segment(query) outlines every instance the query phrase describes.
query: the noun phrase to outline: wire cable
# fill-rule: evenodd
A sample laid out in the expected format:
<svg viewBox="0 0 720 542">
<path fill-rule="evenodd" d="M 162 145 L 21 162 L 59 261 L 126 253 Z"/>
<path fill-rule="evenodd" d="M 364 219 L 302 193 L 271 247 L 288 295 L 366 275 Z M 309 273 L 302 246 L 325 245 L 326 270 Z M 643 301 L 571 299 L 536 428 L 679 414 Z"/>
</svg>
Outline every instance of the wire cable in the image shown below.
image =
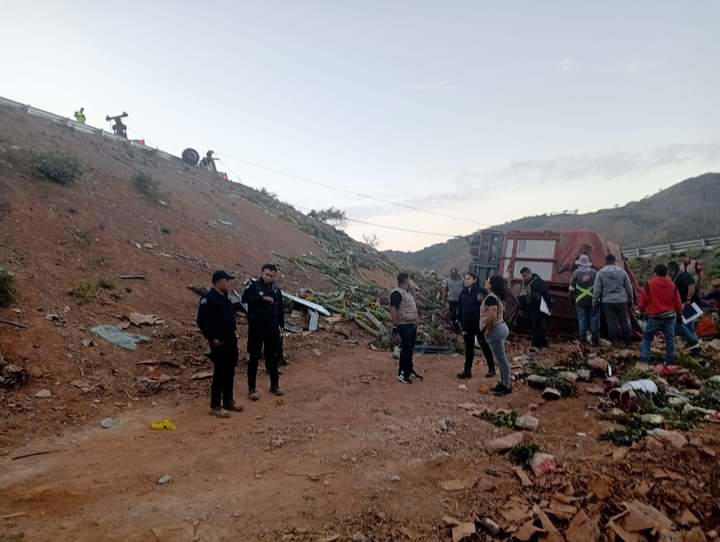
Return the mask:
<svg viewBox="0 0 720 542">
<path fill-rule="evenodd" d="M 289 173 L 253 162 L 234 157 L 226 153 L 222 153 L 227 157 L 237 162 L 241 163 L 282 176 L 283 176 L 339 192 L 407 209 L 477 225 L 482 226 L 492 226 L 491 224 L 483 223 L 468 219 L 417 207 L 412 205 L 406 204 L 351 190 L 335 186 L 305 177 Z"/>
</svg>

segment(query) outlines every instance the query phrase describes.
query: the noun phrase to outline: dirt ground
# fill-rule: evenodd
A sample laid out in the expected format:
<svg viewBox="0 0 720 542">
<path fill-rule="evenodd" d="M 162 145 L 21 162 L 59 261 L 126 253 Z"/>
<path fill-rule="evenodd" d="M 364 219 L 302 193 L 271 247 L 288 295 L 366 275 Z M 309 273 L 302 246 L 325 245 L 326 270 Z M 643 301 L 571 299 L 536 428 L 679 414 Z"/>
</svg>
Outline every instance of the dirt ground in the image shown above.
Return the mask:
<svg viewBox="0 0 720 542">
<path fill-rule="evenodd" d="M 329 340 L 294 357 L 282 378 L 287 395 L 281 400 L 265 393 L 257 404 L 245 400 L 244 374 L 239 374 L 235 385 L 246 411 L 224 421 L 208 416 L 207 398 L 172 394 L 130 402 L 108 430 L 99 425 L 110 405 L 99 403 L 96 416 L 85 425 L 4 449 L 0 464 L 0 517 L 23 514 L 0 522 L 9 533 L 24 533 L 26 540 L 122 541 L 319 540 L 339 534 L 338 540 L 449 540 L 441 520 L 445 514 L 463 518 L 474 512 L 508 525 L 501 513 L 518 500 L 529 503 L 555 491 L 582 495 L 591 479 L 601 474 L 613 481 L 612 492 L 618 498 L 588 505 L 600 515 L 612 514 L 624 494 L 633 494 L 633 476 L 651 479 L 653 492 L 667 501 L 670 490 L 679 512 L 689 505 L 710 529 L 718 514 L 703 515 L 707 507 L 693 504 L 693 496 L 706 496 L 708 479 L 700 464 L 712 459 L 693 447 L 684 451 L 633 449 L 621 458 L 614 446 L 596 438 L 613 424 L 599 420 L 589 408 L 596 399 L 581 391 L 577 398 L 545 403 L 537 392 L 519 384 L 511 396 L 498 398 L 486 393 L 492 381 L 477 377 L 467 383 L 467 389 L 454 377 L 463 362 L 459 356 L 418 356 L 416 366 L 426 375 L 425 381 L 403 386 L 394 379 L 395 361 L 386 353 L 336 346 Z M 524 489 L 507 458 L 484 450 L 488 440 L 511 432 L 474 417 L 458 406 L 467 403 L 534 413 L 542 422 L 532 439 L 559 459 L 562 469 Z M 706 425 L 695 433 L 708 454 L 720 451 L 717 427 Z M 177 431 L 152 431 L 150 421 L 168 417 L 177 423 Z M 444 491 L 441 482 L 456 479 L 472 480 L 465 490 Z M 36 400 L 39 409 L 53 409 L 53 398 Z M 49 454 L 12 460 L 19 455 L 52 450 Z M 165 474 L 173 478 L 168 485 L 157 484 Z"/>
</svg>

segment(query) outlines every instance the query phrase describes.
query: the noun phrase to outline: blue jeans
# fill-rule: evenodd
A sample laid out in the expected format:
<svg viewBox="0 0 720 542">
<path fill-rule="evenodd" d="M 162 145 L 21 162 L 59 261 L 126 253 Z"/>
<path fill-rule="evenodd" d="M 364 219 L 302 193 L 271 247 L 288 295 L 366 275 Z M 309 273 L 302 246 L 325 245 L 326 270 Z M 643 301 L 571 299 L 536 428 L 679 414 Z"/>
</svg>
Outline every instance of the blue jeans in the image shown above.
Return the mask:
<svg viewBox="0 0 720 542">
<path fill-rule="evenodd" d="M 583 343 L 587 341 L 587 333 L 590 329 L 592 336 L 592 341 L 595 342 L 599 339 L 600 315 L 598 310 L 594 310 L 592 306 L 582 306 L 576 305 L 576 310 L 578 322 L 578 328 L 579 340 Z"/>
<path fill-rule="evenodd" d="M 675 354 L 675 339 L 676 319 L 675 315 L 667 318 L 661 318 L 649 317 L 647 321 L 642 341 L 641 352 L 641 360 L 645 362 L 650 362 L 651 346 L 655 335 L 660 331 L 663 335 L 665 340 L 666 346 L 665 364 L 669 365 L 674 362 Z"/>
<path fill-rule="evenodd" d="M 691 347 L 696 345 L 699 341 L 692 327 L 693 323 L 685 324 L 682 322 L 682 318 L 678 318 L 676 322 L 675 329 L 675 333 L 683 339 L 687 347 Z"/>
<path fill-rule="evenodd" d="M 485 338 L 491 349 L 495 363 L 500 368 L 501 384 L 509 390 L 512 386 L 510 368 L 505 349 L 505 342 L 509 334 L 509 329 L 505 321 L 497 324 L 492 331 L 485 331 Z"/>
</svg>

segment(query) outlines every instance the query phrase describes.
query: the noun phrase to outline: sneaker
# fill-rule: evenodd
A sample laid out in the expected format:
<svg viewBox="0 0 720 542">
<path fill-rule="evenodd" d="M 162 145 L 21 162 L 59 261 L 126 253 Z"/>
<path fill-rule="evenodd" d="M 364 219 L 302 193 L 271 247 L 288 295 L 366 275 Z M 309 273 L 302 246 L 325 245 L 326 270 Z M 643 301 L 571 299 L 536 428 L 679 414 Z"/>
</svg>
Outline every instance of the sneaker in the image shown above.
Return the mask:
<svg viewBox="0 0 720 542">
<path fill-rule="evenodd" d="M 421 381 L 425 380 L 424 379 L 423 375 L 420 374 L 413 370 L 410 375 L 410 379 L 415 378 Z"/>
<path fill-rule="evenodd" d="M 231 413 L 224 409 L 220 408 L 212 408 L 210 414 L 218 418 L 229 418 Z"/>
<path fill-rule="evenodd" d="M 249 399 L 252 401 L 257 401 L 261 398 L 260 397 L 256 390 L 253 390 L 249 392 Z"/>
<path fill-rule="evenodd" d="M 244 408 L 240 405 L 236 404 L 234 402 L 224 407 L 224 410 L 231 412 L 243 412 Z"/>
<path fill-rule="evenodd" d="M 496 386 L 490 389 L 490 392 L 496 392 L 501 390 L 505 388 L 504 387 L 501 383 L 498 383 Z"/>
<path fill-rule="evenodd" d="M 281 389 L 277 388 L 270 390 L 270 393 L 276 396 L 283 396 L 284 394 L 284 393 Z"/>
<path fill-rule="evenodd" d="M 463 373 L 459 373 L 455 376 L 460 379 L 468 379 L 472 378 L 472 374 L 471 373 L 461 372 Z"/>
<path fill-rule="evenodd" d="M 402 374 L 398 374 L 397 377 L 398 381 L 404 384 L 412 384 L 412 380 L 408 377 Z"/>
</svg>

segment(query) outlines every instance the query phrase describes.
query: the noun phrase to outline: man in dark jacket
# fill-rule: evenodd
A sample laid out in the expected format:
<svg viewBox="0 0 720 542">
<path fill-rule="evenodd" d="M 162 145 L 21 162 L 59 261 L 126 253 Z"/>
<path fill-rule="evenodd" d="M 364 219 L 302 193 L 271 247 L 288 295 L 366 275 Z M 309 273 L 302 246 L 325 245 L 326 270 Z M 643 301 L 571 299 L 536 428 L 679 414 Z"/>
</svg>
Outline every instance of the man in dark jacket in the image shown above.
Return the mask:
<svg viewBox="0 0 720 542">
<path fill-rule="evenodd" d="M 545 348 L 549 346 L 545 333 L 545 325 L 546 313 L 542 311 L 543 301 L 548 310 L 551 308 L 551 298 L 549 290 L 546 284 L 541 277 L 534 273 L 527 267 L 521 269 L 521 274 L 523 281 L 519 300 L 527 315 L 532 331 L 532 347 L 539 349 Z"/>
<path fill-rule="evenodd" d="M 669 275 L 677 288 L 684 309 L 695 301 L 697 293 L 695 280 L 690 272 L 681 270 L 680 265 L 674 261 L 670 261 L 667 265 Z M 695 352 L 700 350 L 700 343 L 694 330 L 692 323 L 686 324 L 683 321 L 682 315 L 680 315 L 675 323 L 676 334 L 683 338 L 689 351 Z"/>
<path fill-rule="evenodd" d="M 480 307 L 484 298 L 487 294 L 486 290 L 478 285 L 477 277 L 471 273 L 467 273 L 464 278 L 464 286 L 459 298 L 459 311 L 465 346 L 465 357 L 464 370 L 456 376 L 461 379 L 468 379 L 472 377 L 472 367 L 474 363 L 474 352 L 476 337 L 482 349 L 488 365 L 488 378 L 495 375 L 494 359 L 489 346 L 479 328 L 480 316 Z"/>
<path fill-rule="evenodd" d="M 266 371 L 270 379 L 270 392 L 275 395 L 283 395 L 279 385 L 279 376 L 278 367 L 281 348 L 281 334 L 284 328 L 284 311 L 282 293 L 280 289 L 275 286 L 277 267 L 271 264 L 264 264 L 261 270 L 261 278 L 252 282 L 246 289 L 243 295 L 243 301 L 248 307 L 248 352 L 249 356 L 248 373 L 249 398 L 254 401 L 259 399 L 256 387 L 256 382 L 258 363 L 264 349 Z"/>
<path fill-rule="evenodd" d="M 239 412 L 243 410 L 241 406 L 235 404 L 233 395 L 235 367 L 238 359 L 235 310 L 228 297 L 229 289 L 229 282 L 235 278 L 224 271 L 216 271 L 212 277 L 213 287 L 201 298 L 198 311 L 197 323 L 201 331 L 208 342 L 211 350 L 210 357 L 214 365 L 213 377 L 211 387 L 211 414 L 224 418 L 230 416 L 229 411 Z"/>
</svg>

